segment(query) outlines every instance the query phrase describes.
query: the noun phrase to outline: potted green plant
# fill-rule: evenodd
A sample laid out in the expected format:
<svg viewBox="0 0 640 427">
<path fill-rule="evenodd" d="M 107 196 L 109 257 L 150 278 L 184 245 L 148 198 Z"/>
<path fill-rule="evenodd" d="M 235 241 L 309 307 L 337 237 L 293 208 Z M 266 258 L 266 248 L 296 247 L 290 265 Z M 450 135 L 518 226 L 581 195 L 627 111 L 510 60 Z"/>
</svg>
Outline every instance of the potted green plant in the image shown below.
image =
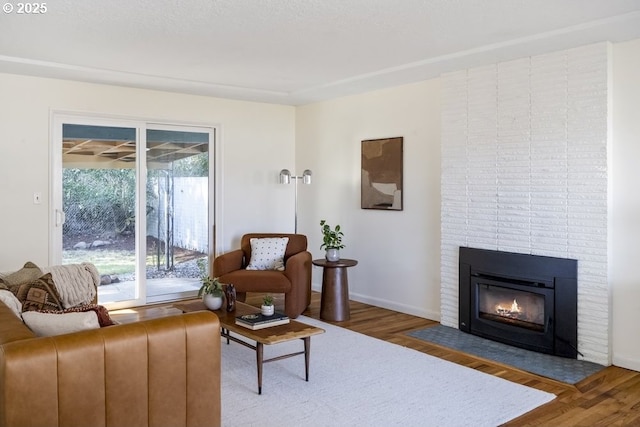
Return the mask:
<svg viewBox="0 0 640 427">
<path fill-rule="evenodd" d="M 270 295 L 265 295 L 263 298 L 263 302 L 261 308 L 261 313 L 266 316 L 270 316 L 274 314 L 275 310 L 273 297 Z"/>
<path fill-rule="evenodd" d="M 339 250 L 346 246 L 341 242 L 344 235 L 339 224 L 332 229 L 325 219 L 320 221 L 321 230 L 323 237 L 323 242 L 320 247 L 320 249 L 326 249 L 326 254 L 325 256 L 328 261 L 337 261 L 340 259 Z"/>
<path fill-rule="evenodd" d="M 217 310 L 221 308 L 223 301 L 223 288 L 217 277 L 212 279 L 210 276 L 204 276 L 202 279 L 202 285 L 199 290 L 198 297 L 202 297 L 203 302 L 208 309 L 213 310 Z"/>
</svg>

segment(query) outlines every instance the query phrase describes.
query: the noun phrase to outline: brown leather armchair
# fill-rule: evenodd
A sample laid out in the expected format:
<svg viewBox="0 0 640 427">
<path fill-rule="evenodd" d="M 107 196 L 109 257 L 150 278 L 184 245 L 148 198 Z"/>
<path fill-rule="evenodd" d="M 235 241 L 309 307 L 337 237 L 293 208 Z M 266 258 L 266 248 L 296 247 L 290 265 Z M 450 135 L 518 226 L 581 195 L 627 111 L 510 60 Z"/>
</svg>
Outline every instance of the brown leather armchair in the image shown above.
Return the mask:
<svg viewBox="0 0 640 427">
<path fill-rule="evenodd" d="M 223 283 L 231 283 L 235 287 L 238 301 L 245 301 L 246 292 L 285 293 L 285 314 L 291 318 L 296 318 L 309 306 L 311 298 L 311 253 L 307 251 L 307 236 L 298 234 L 252 233 L 243 235 L 241 242 L 241 248 L 216 257 L 213 263 L 213 274 Z M 245 270 L 251 258 L 251 238 L 268 238 L 271 237 L 289 237 L 284 258 L 285 267 L 284 271 L 270 270 Z"/>
</svg>

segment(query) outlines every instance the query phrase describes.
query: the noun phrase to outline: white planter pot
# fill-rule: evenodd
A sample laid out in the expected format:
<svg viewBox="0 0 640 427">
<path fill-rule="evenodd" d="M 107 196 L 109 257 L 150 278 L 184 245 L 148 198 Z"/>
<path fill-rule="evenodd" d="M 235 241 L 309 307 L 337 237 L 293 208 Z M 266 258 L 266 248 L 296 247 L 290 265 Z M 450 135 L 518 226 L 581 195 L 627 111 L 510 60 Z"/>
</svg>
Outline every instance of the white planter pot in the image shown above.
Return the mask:
<svg viewBox="0 0 640 427">
<path fill-rule="evenodd" d="M 326 254 L 325 256 L 328 261 L 337 261 L 340 259 L 339 250 L 335 248 L 331 248 L 326 250 Z"/>
<path fill-rule="evenodd" d="M 274 314 L 275 310 L 275 306 L 273 305 L 268 306 L 264 305 L 262 305 L 261 308 L 261 313 L 265 316 L 270 316 Z"/>
<path fill-rule="evenodd" d="M 208 309 L 211 310 L 217 310 L 221 308 L 222 306 L 223 300 L 222 296 L 215 296 L 211 294 L 205 294 L 203 297 L 203 302 Z"/>
</svg>

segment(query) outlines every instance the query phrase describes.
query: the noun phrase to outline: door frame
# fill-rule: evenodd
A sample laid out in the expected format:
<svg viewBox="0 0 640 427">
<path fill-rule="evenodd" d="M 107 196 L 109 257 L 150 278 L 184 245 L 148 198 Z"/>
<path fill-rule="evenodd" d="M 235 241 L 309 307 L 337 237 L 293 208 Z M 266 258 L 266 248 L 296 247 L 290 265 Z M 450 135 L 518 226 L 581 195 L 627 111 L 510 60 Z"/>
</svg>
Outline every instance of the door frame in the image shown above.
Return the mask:
<svg viewBox="0 0 640 427">
<path fill-rule="evenodd" d="M 223 185 L 222 154 L 222 126 L 218 124 L 174 121 L 70 111 L 52 110 L 50 114 L 50 177 L 49 200 L 50 211 L 49 222 L 49 265 L 57 265 L 62 263 L 62 225 L 64 221 L 62 201 L 62 125 L 66 123 L 88 125 L 135 128 L 137 136 L 136 174 L 137 178 L 136 206 L 145 206 L 146 192 L 140 190 L 139 180 L 141 176 L 146 177 L 146 152 L 138 147 L 146 147 L 146 129 L 171 128 L 183 130 L 208 129 L 211 136 L 209 164 L 214 166 L 209 168 L 209 193 L 214 192 L 209 202 L 208 220 L 210 225 L 208 232 L 209 261 L 217 254 L 217 248 L 221 247 L 223 235 L 216 225 L 222 222 L 222 190 Z M 146 286 L 146 275 L 142 273 L 147 269 L 144 257 L 139 256 L 139 252 L 147 249 L 143 247 L 136 252 L 136 278 L 145 278 L 136 285 L 137 298 L 107 304 L 109 309 L 116 309 L 147 305 Z M 140 235 L 146 228 L 146 216 L 137 208 L 136 217 L 136 240 L 141 246 L 146 244 L 145 236 Z"/>
</svg>

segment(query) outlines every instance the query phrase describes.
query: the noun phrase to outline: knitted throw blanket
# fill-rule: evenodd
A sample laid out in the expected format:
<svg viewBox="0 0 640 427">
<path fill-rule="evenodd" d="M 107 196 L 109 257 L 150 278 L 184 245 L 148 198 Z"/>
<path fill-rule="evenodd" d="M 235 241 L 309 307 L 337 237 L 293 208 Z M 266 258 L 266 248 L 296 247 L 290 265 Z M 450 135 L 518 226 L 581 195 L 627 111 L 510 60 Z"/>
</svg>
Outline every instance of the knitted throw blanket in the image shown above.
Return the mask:
<svg viewBox="0 0 640 427">
<path fill-rule="evenodd" d="M 43 274 L 51 273 L 56 287 L 60 295 L 64 309 L 83 304 L 91 303 L 97 295 L 97 287 L 100 282 L 100 276 L 98 270 L 92 263 L 85 262 L 80 264 L 56 265 L 42 268 Z"/>
</svg>

